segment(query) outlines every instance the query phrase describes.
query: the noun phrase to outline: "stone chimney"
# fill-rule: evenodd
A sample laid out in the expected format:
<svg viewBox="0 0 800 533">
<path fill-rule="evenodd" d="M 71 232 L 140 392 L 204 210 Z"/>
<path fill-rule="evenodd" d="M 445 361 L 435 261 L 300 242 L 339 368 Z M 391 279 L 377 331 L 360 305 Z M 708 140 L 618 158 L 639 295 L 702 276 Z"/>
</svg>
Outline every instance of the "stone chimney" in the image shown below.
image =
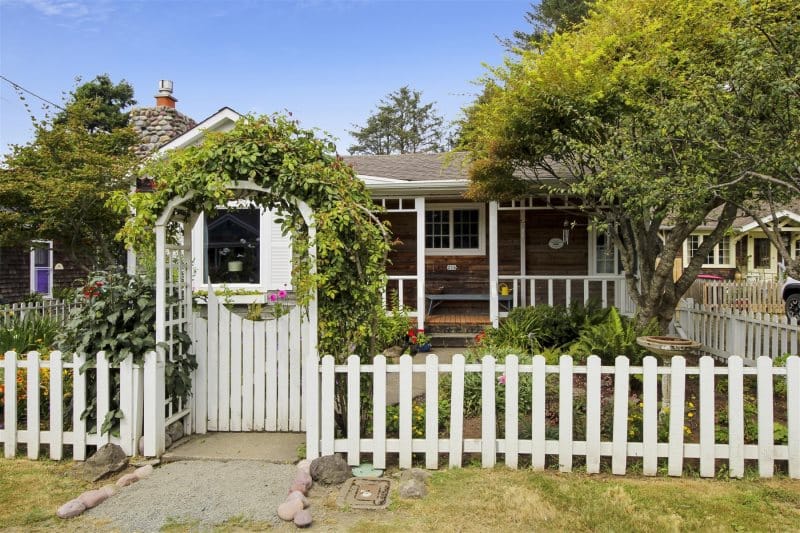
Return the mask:
<svg viewBox="0 0 800 533">
<path fill-rule="evenodd" d="M 130 123 L 143 141 L 134 150 L 139 157 L 145 157 L 165 144 L 197 125 L 194 120 L 178 111 L 175 106 L 177 100 L 173 95 L 173 82 L 169 80 L 159 80 L 159 92 L 155 96 L 157 106 L 149 108 L 133 108 L 130 113 Z"/>
</svg>

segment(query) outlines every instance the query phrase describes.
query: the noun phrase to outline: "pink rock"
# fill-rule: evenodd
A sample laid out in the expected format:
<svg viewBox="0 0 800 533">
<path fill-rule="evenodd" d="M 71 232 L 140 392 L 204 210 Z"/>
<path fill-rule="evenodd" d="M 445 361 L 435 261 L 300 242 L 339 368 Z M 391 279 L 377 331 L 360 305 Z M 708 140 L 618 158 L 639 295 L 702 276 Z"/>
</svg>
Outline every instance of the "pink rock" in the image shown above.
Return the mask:
<svg viewBox="0 0 800 533">
<path fill-rule="evenodd" d="M 78 496 L 77 500 L 84 504 L 85 508 L 88 509 L 92 508 L 96 506 L 104 501 L 109 497 L 106 491 L 102 489 L 95 490 L 90 490 L 85 492 Z"/>
<path fill-rule="evenodd" d="M 85 511 L 87 506 L 78 499 L 74 499 L 66 503 L 59 508 L 56 513 L 59 518 L 65 519 L 74 517 L 79 515 Z"/>
<path fill-rule="evenodd" d="M 126 474 L 119 478 L 116 483 L 116 487 L 125 487 L 130 485 L 140 480 L 135 474 L 131 473 L 132 474 Z"/>
<path fill-rule="evenodd" d="M 296 465 L 298 469 L 310 475 L 310 469 L 311 461 L 305 459 L 300 461 Z"/>
<path fill-rule="evenodd" d="M 298 471 L 294 479 L 294 483 L 303 483 L 306 487 L 306 492 L 312 487 L 313 481 L 310 475 L 302 471 Z"/>
<path fill-rule="evenodd" d="M 312 517 L 310 511 L 306 510 L 301 510 L 295 514 L 294 519 L 294 523 L 297 527 L 302 528 L 309 527 L 312 523 Z"/>
<path fill-rule="evenodd" d="M 296 514 L 304 509 L 303 502 L 295 498 L 291 499 L 288 499 L 278 507 L 277 512 L 278 515 L 282 520 L 289 521 L 293 520 Z"/>
<path fill-rule="evenodd" d="M 303 493 L 305 496 L 308 492 L 308 489 L 305 484 L 305 483 L 295 481 L 290 487 L 288 491 L 288 493 L 290 493 L 294 491 L 298 491 Z"/>
<path fill-rule="evenodd" d="M 298 491 L 293 491 L 288 495 L 287 500 L 287 501 L 291 499 L 297 499 L 304 503 L 303 504 L 304 508 L 309 506 L 309 502 L 305 495 L 302 492 Z"/>
<path fill-rule="evenodd" d="M 154 470 L 152 465 L 145 465 L 135 470 L 133 473 L 140 480 L 145 478 L 149 476 Z"/>
<path fill-rule="evenodd" d="M 99 489 L 98 490 L 102 491 L 107 495 L 105 496 L 110 497 L 117 493 L 117 489 L 114 485 L 110 484 L 107 484 L 109 485 L 105 485 Z"/>
</svg>

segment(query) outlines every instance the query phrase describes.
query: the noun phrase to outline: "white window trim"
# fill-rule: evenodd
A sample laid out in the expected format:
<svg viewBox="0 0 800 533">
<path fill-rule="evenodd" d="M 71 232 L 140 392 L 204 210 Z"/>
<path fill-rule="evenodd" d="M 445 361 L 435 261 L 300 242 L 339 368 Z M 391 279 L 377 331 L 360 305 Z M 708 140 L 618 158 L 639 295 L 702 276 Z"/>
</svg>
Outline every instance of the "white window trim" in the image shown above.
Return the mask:
<svg viewBox="0 0 800 533">
<path fill-rule="evenodd" d="M 425 212 L 434 211 L 455 210 L 478 210 L 479 216 L 479 228 L 478 232 L 479 242 L 479 247 L 476 249 L 452 248 L 452 244 L 454 241 L 454 227 L 453 218 L 451 215 L 449 224 L 450 228 L 450 239 L 451 247 L 447 248 L 425 248 L 425 252 L 426 256 L 471 256 L 486 255 L 486 208 L 485 204 L 468 203 L 426 203 Z M 426 240 L 427 238 L 427 227 L 426 229 Z"/>
<path fill-rule="evenodd" d="M 48 261 L 49 265 L 48 270 L 49 279 L 48 288 L 49 289 L 48 293 L 36 293 L 36 277 L 35 254 L 36 249 L 41 247 L 32 246 L 30 252 L 30 277 L 29 290 L 31 294 L 39 294 L 45 298 L 52 298 L 53 284 L 54 259 L 53 246 L 53 241 L 37 240 L 33 241 L 33 242 L 47 245 L 49 252 L 49 257 Z"/>
<path fill-rule="evenodd" d="M 588 266 L 589 275 L 602 276 L 606 276 L 619 275 L 620 271 L 619 264 L 619 251 L 608 238 L 609 245 L 613 247 L 614 253 L 614 273 L 598 273 L 597 268 L 597 258 L 599 254 L 597 247 L 597 243 L 598 231 L 593 228 L 589 228 Z"/>
<path fill-rule="evenodd" d="M 736 242 L 735 238 L 732 236 L 726 236 L 722 238 L 729 238 L 729 246 L 728 253 L 729 261 L 725 263 L 703 263 L 701 268 L 736 268 L 735 260 Z M 689 253 L 689 237 L 683 243 L 683 249 L 684 267 L 688 265 L 692 258 Z M 711 252 L 715 258 L 719 258 L 719 247 L 722 241 L 715 245 Z M 700 244 L 709 234 L 707 233 L 695 233 L 690 236 L 696 236 L 700 237 Z"/>
</svg>

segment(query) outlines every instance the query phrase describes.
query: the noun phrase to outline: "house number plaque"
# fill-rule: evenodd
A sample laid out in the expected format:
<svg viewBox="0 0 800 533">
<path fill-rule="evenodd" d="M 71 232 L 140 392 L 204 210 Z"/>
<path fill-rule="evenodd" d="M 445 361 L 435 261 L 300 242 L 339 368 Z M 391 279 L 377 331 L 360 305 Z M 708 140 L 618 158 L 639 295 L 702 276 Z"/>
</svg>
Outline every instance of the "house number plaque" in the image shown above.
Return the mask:
<svg viewBox="0 0 800 533">
<path fill-rule="evenodd" d="M 558 238 L 553 238 L 549 240 L 548 244 L 549 248 L 550 248 L 555 250 L 560 249 L 564 246 L 564 242 L 562 239 Z"/>
</svg>

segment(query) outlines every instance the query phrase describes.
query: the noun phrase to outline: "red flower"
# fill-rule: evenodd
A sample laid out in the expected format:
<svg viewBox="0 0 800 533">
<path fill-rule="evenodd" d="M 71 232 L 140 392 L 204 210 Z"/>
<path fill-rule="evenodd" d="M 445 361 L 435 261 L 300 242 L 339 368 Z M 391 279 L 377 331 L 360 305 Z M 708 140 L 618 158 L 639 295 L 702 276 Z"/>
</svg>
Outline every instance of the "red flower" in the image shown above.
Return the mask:
<svg viewBox="0 0 800 533">
<path fill-rule="evenodd" d="M 416 344 L 417 342 L 417 338 L 416 336 L 412 336 L 410 337 L 410 341 L 412 344 Z"/>
</svg>

